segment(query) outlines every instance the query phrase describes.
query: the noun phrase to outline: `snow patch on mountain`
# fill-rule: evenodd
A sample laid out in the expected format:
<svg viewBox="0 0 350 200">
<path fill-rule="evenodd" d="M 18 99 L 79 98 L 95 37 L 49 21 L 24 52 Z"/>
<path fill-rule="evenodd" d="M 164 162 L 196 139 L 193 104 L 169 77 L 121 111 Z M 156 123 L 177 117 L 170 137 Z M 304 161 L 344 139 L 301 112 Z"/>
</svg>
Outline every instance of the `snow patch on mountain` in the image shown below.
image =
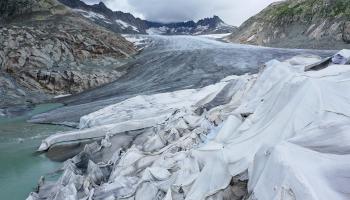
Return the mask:
<svg viewBox="0 0 350 200">
<path fill-rule="evenodd" d="M 83 16 L 94 21 L 98 20 L 102 20 L 104 22 L 108 24 L 112 24 L 112 22 L 103 15 L 101 14 L 90 11 L 88 11 L 80 9 L 72 9 L 76 12 L 79 13 Z"/>
<path fill-rule="evenodd" d="M 127 29 L 125 28 L 130 28 L 131 27 L 134 31 L 139 32 L 138 28 L 124 21 L 118 19 L 114 21 L 117 21 L 115 22 L 121 25 L 123 27 L 121 28 Z"/>
<path fill-rule="evenodd" d="M 104 15 L 100 14 L 90 11 L 88 11 L 80 9 L 72 9 L 75 11 L 82 14 L 84 17 L 92 19 L 106 19 L 106 17 Z"/>
</svg>

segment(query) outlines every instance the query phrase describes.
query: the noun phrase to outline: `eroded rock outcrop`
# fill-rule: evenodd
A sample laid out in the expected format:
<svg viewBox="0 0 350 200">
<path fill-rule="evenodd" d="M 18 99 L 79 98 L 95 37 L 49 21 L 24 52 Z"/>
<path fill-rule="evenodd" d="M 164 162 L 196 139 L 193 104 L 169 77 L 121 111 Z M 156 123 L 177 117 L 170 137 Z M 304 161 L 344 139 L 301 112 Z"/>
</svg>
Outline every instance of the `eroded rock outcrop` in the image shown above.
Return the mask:
<svg viewBox="0 0 350 200">
<path fill-rule="evenodd" d="M 2 5 L 1 9 L 5 11 L 2 17 L 7 22 L 0 27 L 0 67 L 1 73 L 9 76 L 15 80 L 15 83 L 21 86 L 25 96 L 32 92 L 38 92 L 52 96 L 57 95 L 78 93 L 90 88 L 96 87 L 100 85 L 108 83 L 122 76 L 126 72 L 118 68 L 123 64 L 124 60 L 136 53 L 134 46 L 119 35 L 108 31 L 103 28 L 91 23 L 82 17 L 70 12 L 70 10 L 61 4 L 54 1 L 33 1 L 28 0 L 19 2 L 13 1 L 7 5 Z M 23 99 L 27 99 L 32 98 L 35 103 L 35 97 L 26 97 L 21 99 L 17 99 L 10 104 L 24 104 Z M 57 7 L 62 8 L 65 12 L 58 13 L 51 10 Z M 0 106 L 7 106 L 8 99 L 0 100 Z M 5 91 L 12 90 L 10 86 L 6 88 Z M 27 7 L 20 7 L 23 3 Z M 27 15 L 32 13 L 36 15 Z"/>
</svg>

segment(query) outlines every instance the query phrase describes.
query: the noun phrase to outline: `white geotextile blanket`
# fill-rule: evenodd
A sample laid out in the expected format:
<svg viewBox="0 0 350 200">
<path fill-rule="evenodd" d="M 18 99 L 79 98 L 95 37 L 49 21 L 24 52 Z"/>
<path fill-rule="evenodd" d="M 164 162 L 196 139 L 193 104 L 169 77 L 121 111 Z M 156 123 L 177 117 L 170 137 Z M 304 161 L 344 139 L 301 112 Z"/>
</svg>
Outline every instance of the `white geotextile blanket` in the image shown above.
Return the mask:
<svg viewBox="0 0 350 200">
<path fill-rule="evenodd" d="M 349 64 L 350 60 L 350 50 L 346 49 L 345 49 L 341 51 L 336 54 L 332 57 L 332 62 L 335 64 Z"/>
<path fill-rule="evenodd" d="M 81 127 L 96 129 L 124 120 L 151 118 L 164 112 L 167 117 L 165 125 L 157 129 L 151 134 L 132 146 L 120 157 L 112 159 L 113 169 L 107 181 L 89 192 L 96 199 L 135 199 L 150 200 L 154 199 L 177 200 L 225 199 L 227 188 L 231 187 L 233 176 L 248 180 L 248 193 L 246 198 L 262 200 L 350 200 L 350 65 L 332 65 L 322 70 L 304 72 L 305 66 L 321 60 L 314 57 L 297 57 L 284 62 L 270 61 L 258 76 L 229 77 L 223 81 L 236 81 L 235 94 L 230 96 L 231 100 L 215 107 L 199 116 L 193 114 L 193 106 L 206 105 L 219 95 L 211 90 L 216 87 L 222 92 L 226 83 L 196 91 L 192 90 L 169 94 L 132 99 L 91 114 L 81 119 Z M 217 117 L 224 118 L 224 122 L 215 127 L 211 124 Z M 171 114 L 174 108 L 185 109 L 176 114 Z M 151 145 L 161 148 L 147 151 Z M 177 97 L 170 101 L 171 96 Z M 147 114 L 147 110 L 153 111 Z"/>
<path fill-rule="evenodd" d="M 289 66 L 285 63 L 272 62 L 259 77 L 247 98 L 233 113 L 252 113 L 239 127 L 228 119 L 224 126 L 232 126 L 238 129 L 227 132 L 223 128 L 214 140 L 201 148 L 193 151 L 197 158 L 202 158 L 206 164 L 211 167 L 207 171 L 205 166 L 185 199 L 201 199 L 226 187 L 230 176 L 236 176 L 248 169 L 249 177 L 249 192 L 259 200 L 269 200 L 300 199 L 305 200 L 350 199 L 350 125 L 350 66 L 340 65 L 333 65 L 321 71 L 301 72 L 297 66 Z M 221 173 L 226 175 L 217 176 Z"/>
</svg>

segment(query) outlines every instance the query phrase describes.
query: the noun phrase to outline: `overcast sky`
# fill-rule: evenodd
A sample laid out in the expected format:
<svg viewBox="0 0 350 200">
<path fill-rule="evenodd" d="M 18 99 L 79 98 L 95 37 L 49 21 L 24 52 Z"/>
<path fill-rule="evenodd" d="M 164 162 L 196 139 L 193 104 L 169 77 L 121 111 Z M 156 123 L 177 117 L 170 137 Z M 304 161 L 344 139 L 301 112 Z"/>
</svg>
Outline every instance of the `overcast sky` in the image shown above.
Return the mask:
<svg viewBox="0 0 350 200">
<path fill-rule="evenodd" d="M 222 18 L 226 23 L 238 26 L 247 19 L 257 13 L 271 3 L 278 0 L 84 0 L 86 3 L 91 4 L 103 1 L 107 6 L 113 10 L 118 10 L 131 13 L 138 17 L 152 21 L 167 22 L 172 22 L 192 20 L 197 20 L 206 17 L 210 17 L 215 14 Z"/>
</svg>

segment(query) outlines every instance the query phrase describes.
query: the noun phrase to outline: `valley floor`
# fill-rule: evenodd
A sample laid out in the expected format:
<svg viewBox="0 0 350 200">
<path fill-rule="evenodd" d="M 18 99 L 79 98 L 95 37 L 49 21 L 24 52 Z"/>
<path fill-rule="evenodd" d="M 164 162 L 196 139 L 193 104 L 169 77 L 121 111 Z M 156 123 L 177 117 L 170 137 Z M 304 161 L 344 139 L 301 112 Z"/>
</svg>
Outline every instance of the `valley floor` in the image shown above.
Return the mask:
<svg viewBox="0 0 350 200">
<path fill-rule="evenodd" d="M 333 55 L 333 51 L 278 49 L 225 43 L 204 37 L 184 36 L 136 36 L 127 36 L 142 45 L 143 50 L 134 60 L 123 66 L 127 72 L 123 77 L 114 82 L 74 95 L 57 99 L 57 103 L 67 105 L 48 112 L 36 115 L 29 121 L 37 123 L 49 123 L 76 126 L 79 130 L 55 134 L 42 141 L 39 151 L 52 150 L 60 146 L 60 154 L 70 153 L 62 150 L 62 146 L 82 143 L 93 140 L 99 141 L 87 146 L 80 154 L 64 163 L 63 173 L 57 182 L 41 181 L 39 193 L 32 193 L 28 199 L 164 199 L 237 199 L 257 197 L 268 200 L 280 197 L 293 199 L 301 195 L 307 199 L 322 199 L 336 196 L 343 200 L 349 192 L 339 183 L 346 183 L 348 148 L 346 130 L 348 99 L 347 66 L 332 66 L 320 71 L 304 72 L 305 66 L 318 62 L 321 58 Z M 314 196 L 314 186 L 305 185 L 303 180 L 317 182 L 324 192 Z M 302 164 L 310 161 L 324 163 L 315 173 L 305 173 L 314 170 L 313 164 L 307 165 Z M 337 188 L 327 187 L 332 181 L 325 176 L 326 170 L 334 176 Z M 277 176 L 270 184 L 266 184 L 267 177 Z M 330 164 L 332 159 L 340 163 L 336 168 Z M 329 134 L 336 134 L 335 138 L 329 139 Z"/>
</svg>

